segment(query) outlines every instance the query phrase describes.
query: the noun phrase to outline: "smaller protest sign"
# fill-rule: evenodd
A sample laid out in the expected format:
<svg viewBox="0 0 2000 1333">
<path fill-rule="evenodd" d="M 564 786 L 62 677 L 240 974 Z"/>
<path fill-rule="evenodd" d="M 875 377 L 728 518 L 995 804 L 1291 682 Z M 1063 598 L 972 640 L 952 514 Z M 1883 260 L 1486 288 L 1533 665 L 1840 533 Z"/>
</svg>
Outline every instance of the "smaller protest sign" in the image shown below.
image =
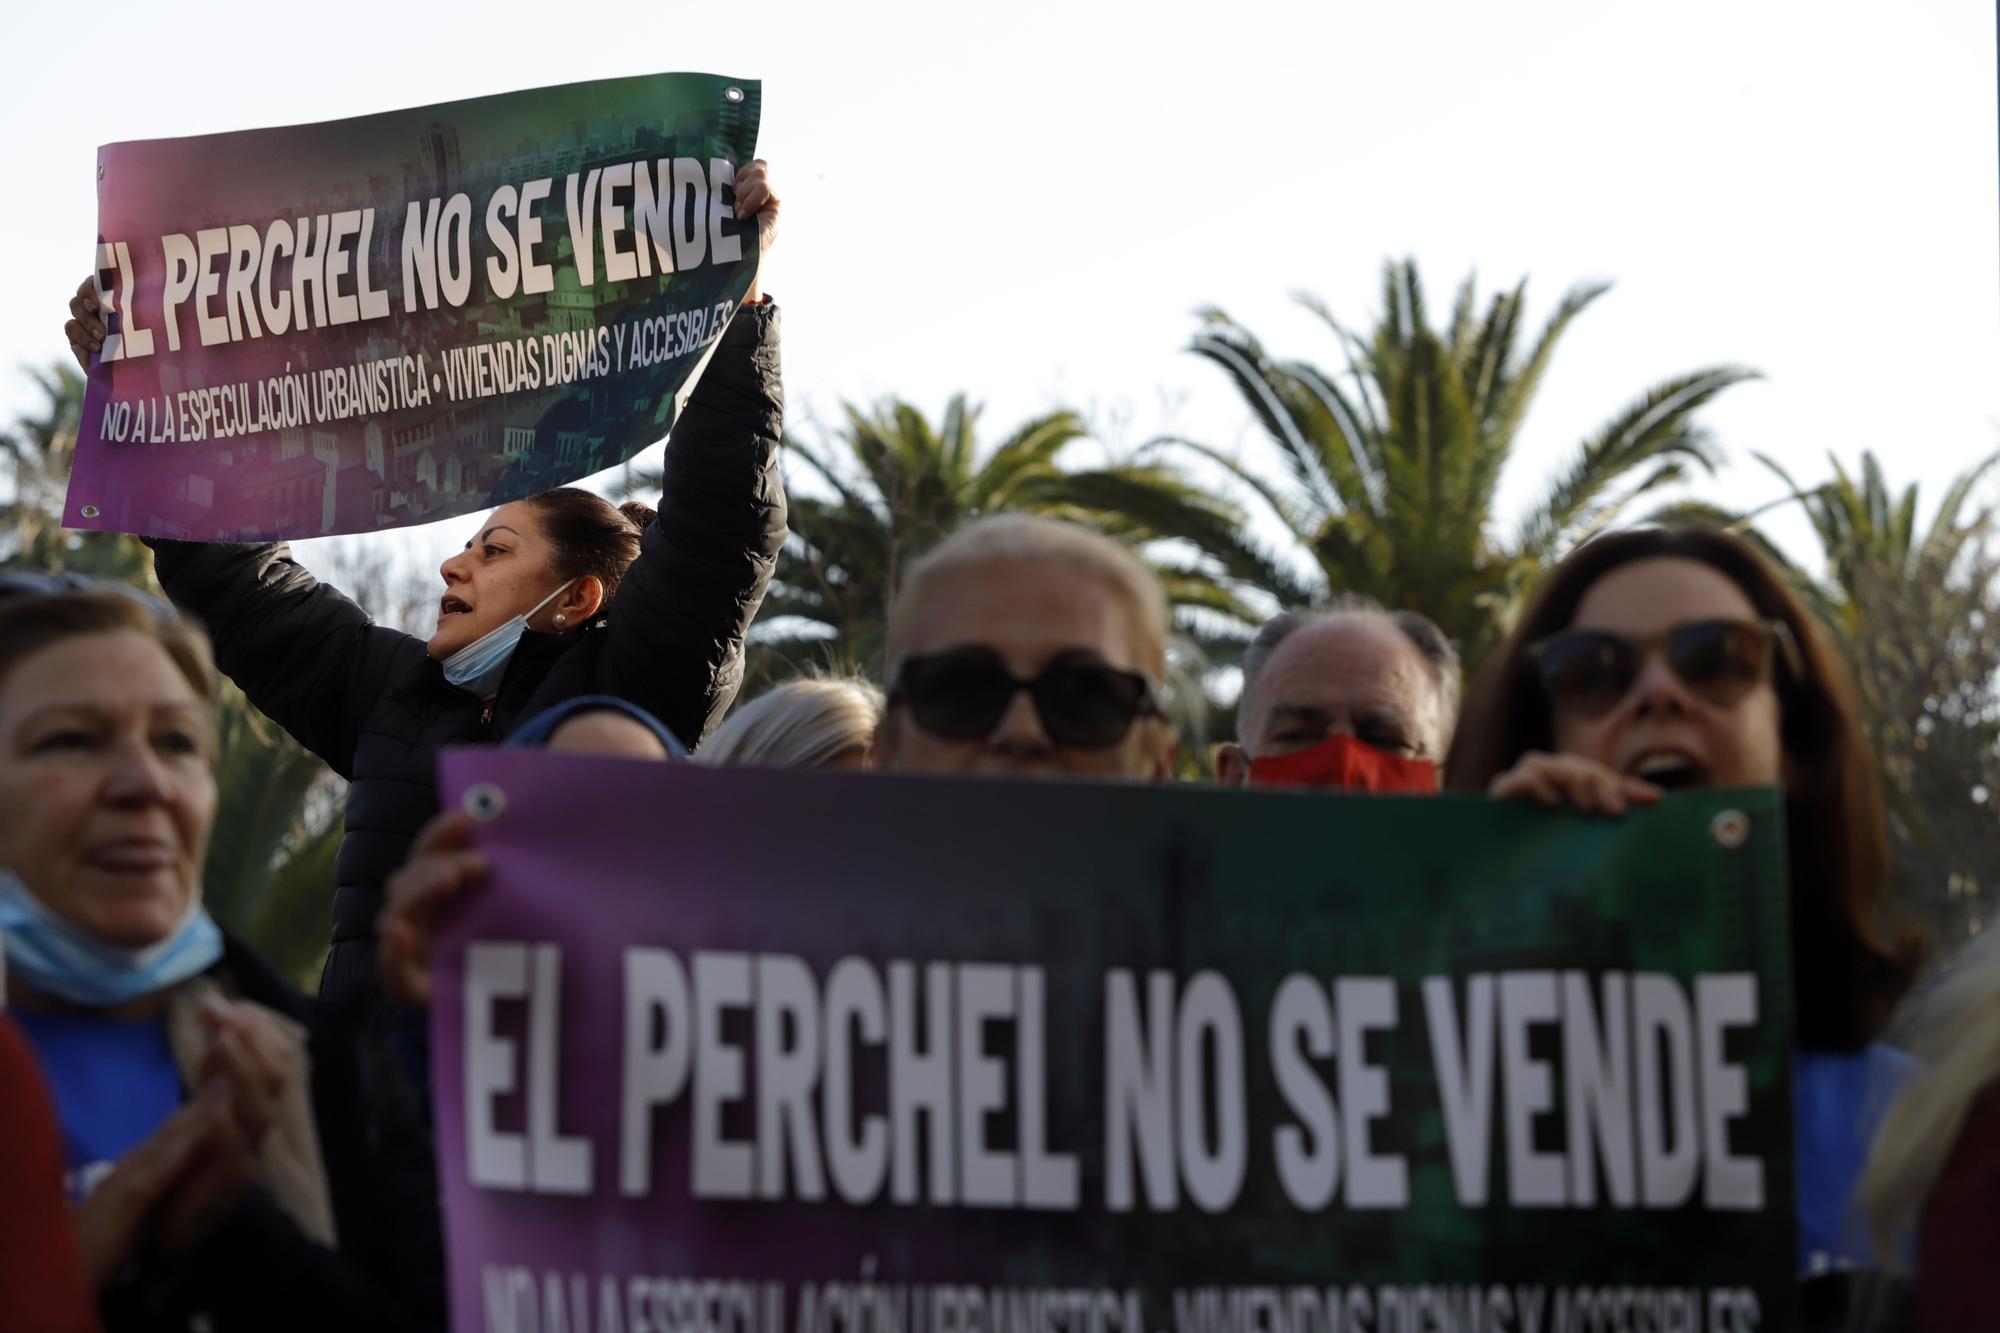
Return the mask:
<svg viewBox="0 0 2000 1333">
<path fill-rule="evenodd" d="M 756 82 L 682 73 L 574 84 L 311 125 L 104 146 L 98 154 L 99 234 L 93 269 L 110 335 L 91 366 L 64 524 L 196 540 L 302 537 L 421 523 L 529 495 L 617 464 L 666 434 L 688 389 L 753 283 L 759 256 L 754 224 L 735 218 L 735 172 L 754 157 L 761 93 Z"/>
</svg>

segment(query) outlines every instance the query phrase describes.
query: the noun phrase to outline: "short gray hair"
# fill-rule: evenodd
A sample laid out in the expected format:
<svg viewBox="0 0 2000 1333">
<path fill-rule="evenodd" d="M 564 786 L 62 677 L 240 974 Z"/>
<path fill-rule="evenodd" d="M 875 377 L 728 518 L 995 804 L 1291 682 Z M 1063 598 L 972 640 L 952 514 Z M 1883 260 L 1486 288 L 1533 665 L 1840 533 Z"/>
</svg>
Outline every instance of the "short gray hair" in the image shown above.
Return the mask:
<svg viewBox="0 0 2000 1333">
<path fill-rule="evenodd" d="M 1346 592 L 1312 608 L 1282 612 L 1262 625 L 1245 650 L 1242 666 L 1243 683 L 1239 701 L 1239 723 L 1241 708 L 1280 645 L 1297 630 L 1326 621 L 1345 618 L 1380 619 L 1394 625 L 1417 650 L 1427 667 L 1440 709 L 1442 734 L 1437 737 L 1436 759 L 1441 763 L 1456 726 L 1461 694 L 1461 660 L 1453 643 L 1431 619 L 1413 610 L 1388 610 L 1379 600 L 1365 594 Z"/>
</svg>

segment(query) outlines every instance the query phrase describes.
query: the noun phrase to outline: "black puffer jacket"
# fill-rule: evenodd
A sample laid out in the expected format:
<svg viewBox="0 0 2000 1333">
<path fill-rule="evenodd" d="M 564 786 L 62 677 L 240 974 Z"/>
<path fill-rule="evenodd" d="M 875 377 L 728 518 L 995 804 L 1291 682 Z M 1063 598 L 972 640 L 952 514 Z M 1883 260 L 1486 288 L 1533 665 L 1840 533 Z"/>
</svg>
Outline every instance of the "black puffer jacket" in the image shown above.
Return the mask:
<svg viewBox="0 0 2000 1333">
<path fill-rule="evenodd" d="M 173 601 L 209 626 L 221 670 L 260 708 L 351 783 L 336 870 L 333 949 L 322 994 L 339 997 L 372 976 L 370 952 L 385 879 L 404 859 L 418 830 L 436 811 L 436 751 L 443 745 L 497 741 L 535 712 L 578 694 L 614 694 L 648 709 L 692 748 L 724 714 L 742 682 L 744 637 L 763 596 L 786 532 L 786 504 L 777 463 L 783 408 L 776 306 L 743 308 L 725 334 L 670 435 L 659 513 L 604 617 L 589 629 L 560 636 L 528 632 L 510 661 L 489 719 L 479 698 L 448 684 L 420 638 L 374 624 L 361 608 L 296 564 L 287 546 L 156 542 L 157 577 Z"/>
</svg>

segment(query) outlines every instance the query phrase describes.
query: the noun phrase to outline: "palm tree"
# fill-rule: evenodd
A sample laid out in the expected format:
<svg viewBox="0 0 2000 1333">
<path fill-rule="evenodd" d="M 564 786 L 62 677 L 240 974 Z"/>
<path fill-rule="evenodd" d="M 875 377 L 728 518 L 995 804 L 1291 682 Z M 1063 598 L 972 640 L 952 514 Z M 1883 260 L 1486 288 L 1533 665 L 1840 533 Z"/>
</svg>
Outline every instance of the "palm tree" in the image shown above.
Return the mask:
<svg viewBox="0 0 2000 1333">
<path fill-rule="evenodd" d="M 1197 547 L 1231 541 L 1243 518 L 1233 506 L 1197 490 L 1171 468 L 1155 464 L 1114 464 L 1071 471 L 1063 468 L 1063 454 L 1089 433 L 1075 413 L 1055 410 L 1022 423 L 994 448 L 982 448 L 976 432 L 980 408 L 955 395 L 935 424 L 910 403 L 891 399 L 867 411 L 844 404 L 844 424 L 832 441 L 810 443 L 788 436 L 786 450 L 817 484 L 790 497 L 790 533 L 753 636 L 752 678 L 776 678 L 811 662 L 875 675 L 881 669 L 888 608 L 908 564 L 968 519 L 1004 512 L 1032 513 L 1075 521 L 1142 548 L 1164 580 L 1184 638 L 1194 644 L 1237 640 L 1257 619 L 1257 609 L 1206 569 L 1196 552 L 1161 547 L 1160 537 L 1185 538 Z M 641 472 L 625 491 L 643 495 L 657 489 L 658 475 Z"/>
<path fill-rule="evenodd" d="M 2000 551 L 1995 548 L 1996 512 L 1992 505 L 1971 509 L 1975 490 L 2000 462 L 1994 453 L 1953 479 L 1927 525 L 1918 522 L 1919 488 L 1891 489 L 1873 453 L 1863 453 L 1858 477 L 1833 458 L 1833 479 L 1804 490 L 1774 460 L 1762 459 L 1802 502 L 1824 555 L 1827 574 L 1814 600 L 1857 677 L 1889 800 L 1898 898 L 1921 915 L 1944 942 L 1955 944 L 1979 929 L 2000 895 L 2000 730 Z"/>
<path fill-rule="evenodd" d="M 1811 489 L 1802 488 L 1778 462 L 1762 453 L 1754 456 L 1780 478 L 1803 505 L 1826 560 L 1835 629 L 1848 638 L 1866 638 L 1860 616 L 1871 593 L 1922 597 L 1946 589 L 1969 551 L 1989 532 L 1994 513 L 1990 507 L 1967 515 L 1966 507 L 1979 484 L 2000 460 L 1997 452 L 1954 478 L 1926 529 L 1918 530 L 1919 486 L 1910 483 L 1899 495 L 1893 493 L 1872 450 L 1863 452 L 1858 481 L 1835 456 L 1828 455 L 1834 479 Z"/>
<path fill-rule="evenodd" d="M 1415 261 L 1385 265 L 1383 311 L 1370 339 L 1351 333 L 1320 301 L 1299 298 L 1331 331 L 1344 359 L 1342 371 L 1273 358 L 1249 331 L 1218 310 L 1208 310 L 1190 350 L 1224 370 L 1278 450 L 1283 470 L 1264 472 L 1207 444 L 1176 438 L 1158 444 L 1219 463 L 1267 507 L 1306 560 L 1307 571 L 1240 538 L 1202 548 L 1234 577 L 1246 577 L 1294 605 L 1335 592 L 1356 591 L 1430 616 L 1456 640 L 1473 664 L 1506 628 L 1535 577 L 1578 541 L 1610 525 L 1636 497 L 1700 469 L 1712 471 L 1719 452 L 1693 418 L 1719 393 L 1755 373 L 1727 365 L 1697 370 L 1653 385 L 1584 440 L 1512 531 L 1500 534 L 1493 509 L 1499 482 L 1557 346 L 1573 321 L 1609 288 L 1603 283 L 1574 287 L 1530 343 L 1524 340 L 1525 281 L 1492 297 L 1481 316 L 1473 278 L 1462 283 L 1447 325 L 1432 327 Z"/>
<path fill-rule="evenodd" d="M 1896 897 L 1919 914 L 1941 942 L 1956 944 L 1977 930 L 2000 903 L 2000 817 L 2000 573 L 1996 507 L 1971 508 L 1978 487 L 2000 462 L 1996 453 L 1953 478 L 1928 524 L 1919 524 L 1919 487 L 1891 488 L 1873 452 L 1864 452 L 1857 472 L 1830 455 L 1831 481 L 1804 488 L 1775 459 L 1755 455 L 1788 489 L 1781 498 L 1746 514 L 1704 502 L 1672 506 L 1655 516 L 1663 521 L 1704 523 L 1726 528 L 1757 544 L 1777 563 L 1823 622 L 1854 675 L 1889 806 Z M 1803 506 L 1825 563 L 1821 575 L 1788 560 L 1754 524 L 1765 512 L 1793 502 Z"/>
<path fill-rule="evenodd" d="M 252 942 L 278 969 L 305 985 L 329 938 L 334 880 L 333 861 L 344 827 L 341 809 L 342 785 L 329 769 L 256 710 L 233 684 L 225 682 L 218 701 L 218 806 L 204 870 L 204 902 L 219 920 Z"/>
</svg>

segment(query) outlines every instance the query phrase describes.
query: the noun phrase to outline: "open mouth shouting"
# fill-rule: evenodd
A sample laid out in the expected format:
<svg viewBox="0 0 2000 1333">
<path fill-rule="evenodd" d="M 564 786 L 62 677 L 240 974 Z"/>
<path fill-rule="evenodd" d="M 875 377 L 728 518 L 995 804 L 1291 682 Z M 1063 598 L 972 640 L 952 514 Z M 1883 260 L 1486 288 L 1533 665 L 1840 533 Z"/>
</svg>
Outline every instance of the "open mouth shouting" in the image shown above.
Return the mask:
<svg viewBox="0 0 2000 1333">
<path fill-rule="evenodd" d="M 472 607 L 459 596 L 448 594 L 441 598 L 438 622 L 441 627 L 452 615 L 466 615 L 472 613 Z"/>
<path fill-rule="evenodd" d="M 1666 790 L 1682 790 L 1708 785 L 1710 777 L 1707 767 L 1685 751 L 1667 748 L 1654 748 L 1641 752 L 1625 765 L 1621 771 L 1630 776 L 1635 776 Z"/>
</svg>

